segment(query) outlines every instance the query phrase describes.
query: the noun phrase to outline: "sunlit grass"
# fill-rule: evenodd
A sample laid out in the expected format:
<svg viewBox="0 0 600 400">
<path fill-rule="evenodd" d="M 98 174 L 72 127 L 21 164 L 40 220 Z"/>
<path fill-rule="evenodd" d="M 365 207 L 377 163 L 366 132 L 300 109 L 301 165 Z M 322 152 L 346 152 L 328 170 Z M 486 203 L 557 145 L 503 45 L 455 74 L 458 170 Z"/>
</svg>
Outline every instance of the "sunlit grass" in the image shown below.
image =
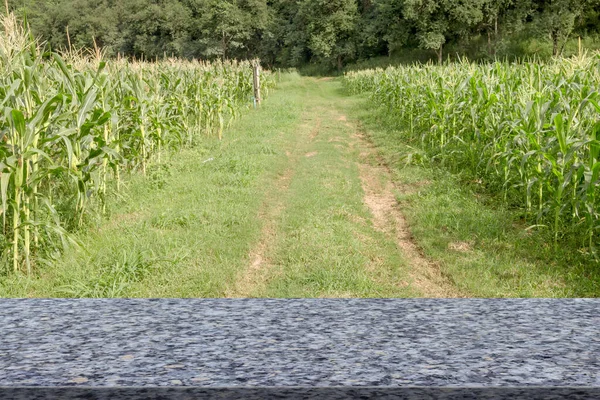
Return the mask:
<svg viewBox="0 0 600 400">
<path fill-rule="evenodd" d="M 165 152 L 195 146 L 210 137 L 221 138 L 227 125 L 239 116 L 242 109 L 252 104 L 252 72 L 249 62 L 221 62 L 209 63 L 169 59 L 151 63 L 122 60 L 104 60 L 100 49 L 89 53 L 71 51 L 60 54 L 51 52 L 35 41 L 11 13 L 1 18 L 0 43 L 0 95 L 4 117 L 0 123 L 0 182 L 2 225 L 0 236 L 0 273 L 25 271 L 30 274 L 54 259 L 57 253 L 67 245 L 77 245 L 72 233 L 85 227 L 85 223 L 96 214 L 106 214 L 107 197 L 121 190 L 123 174 L 138 171 L 160 184 L 171 178 L 160 171 Z M 263 75 L 263 87 L 266 92 L 274 83 L 266 71 Z"/>
</svg>

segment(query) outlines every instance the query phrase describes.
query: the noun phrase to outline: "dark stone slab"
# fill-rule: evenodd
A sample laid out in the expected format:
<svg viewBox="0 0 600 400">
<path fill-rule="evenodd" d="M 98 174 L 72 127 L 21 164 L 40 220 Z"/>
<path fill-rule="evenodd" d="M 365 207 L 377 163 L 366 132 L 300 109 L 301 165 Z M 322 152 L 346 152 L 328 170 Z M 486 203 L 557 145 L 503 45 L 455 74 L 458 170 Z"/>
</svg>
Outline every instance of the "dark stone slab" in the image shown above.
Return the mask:
<svg viewBox="0 0 600 400">
<path fill-rule="evenodd" d="M 147 387 L 139 388 L 105 387 L 21 388 L 0 388 L 0 398 L 10 400 L 182 400 L 259 400 L 300 399 L 339 400 L 362 399 L 405 400 L 422 400 L 426 399 L 447 400 L 558 400 L 570 399 L 568 400 L 596 399 L 600 398 L 600 391 L 595 388 L 557 388 L 529 387 L 513 388 L 509 387 L 487 388 L 452 388 L 436 387 L 426 388 L 404 387 L 374 387 L 282 388 L 271 388 L 231 387 L 227 388 L 177 387 Z"/>
<path fill-rule="evenodd" d="M 450 300 L 428 299 L 313 299 L 291 300 L 239 299 L 90 299 L 76 300 L 54 299 L 0 300 L 0 398 L 130 399 L 295 398 L 460 398 L 600 398 L 600 299 L 468 299 Z"/>
</svg>

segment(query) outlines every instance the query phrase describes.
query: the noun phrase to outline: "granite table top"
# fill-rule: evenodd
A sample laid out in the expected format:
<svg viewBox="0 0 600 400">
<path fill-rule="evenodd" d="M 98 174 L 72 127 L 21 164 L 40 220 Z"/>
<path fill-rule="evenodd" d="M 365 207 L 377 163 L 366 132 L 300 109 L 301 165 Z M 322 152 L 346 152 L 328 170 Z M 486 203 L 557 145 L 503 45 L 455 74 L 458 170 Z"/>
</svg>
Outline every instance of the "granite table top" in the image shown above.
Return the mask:
<svg viewBox="0 0 600 400">
<path fill-rule="evenodd" d="M 410 389 L 412 394 L 421 393 L 422 398 L 443 398 L 442 394 L 463 393 L 458 398 L 494 398 L 499 390 L 529 390 L 529 399 L 533 390 L 554 389 L 544 396 L 568 393 L 570 398 L 600 398 L 600 300 L 594 299 L 78 299 L 1 299 L 0 307 L 0 398 L 47 398 L 58 390 L 66 391 L 60 397 L 80 396 L 91 390 L 115 399 L 115 390 L 122 388 L 121 393 L 169 393 L 168 398 L 195 393 L 191 398 L 208 398 L 220 391 L 219 398 L 225 398 L 224 390 L 235 398 L 253 398 L 251 394 L 264 388 L 279 390 L 279 398 L 305 398 L 308 389 L 321 391 L 320 397 L 341 398 L 372 398 L 363 390 Z M 257 398 L 270 397 L 257 392 Z M 237 397 L 238 390 L 248 390 Z M 287 397 L 281 393 L 297 393 Z"/>
</svg>

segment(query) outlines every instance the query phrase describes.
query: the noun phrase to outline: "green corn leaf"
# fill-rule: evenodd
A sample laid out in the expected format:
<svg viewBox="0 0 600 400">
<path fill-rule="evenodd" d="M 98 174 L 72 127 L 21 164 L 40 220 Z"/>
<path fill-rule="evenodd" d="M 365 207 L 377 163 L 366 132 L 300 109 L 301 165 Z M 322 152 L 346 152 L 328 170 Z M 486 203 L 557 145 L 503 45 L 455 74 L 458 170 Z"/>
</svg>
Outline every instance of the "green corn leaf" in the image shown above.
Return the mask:
<svg viewBox="0 0 600 400">
<path fill-rule="evenodd" d="M 64 61 L 58 54 L 54 53 L 53 52 L 52 56 L 62 72 L 65 78 L 69 81 L 70 85 L 70 86 L 74 86 L 74 83 L 71 71 L 70 72 Z"/>
<path fill-rule="evenodd" d="M 11 120 L 13 127 L 18 134 L 24 137 L 25 133 L 25 119 L 23 114 L 21 111 L 13 109 L 12 111 L 11 109 Z"/>
<path fill-rule="evenodd" d="M 2 171 L 0 174 L 0 192 L 2 203 L 3 226 L 6 226 L 6 216 L 8 212 L 7 206 L 8 200 L 8 188 L 10 181 L 11 176 L 11 172 Z"/>
<path fill-rule="evenodd" d="M 95 89 L 91 89 L 85 96 L 78 112 L 77 121 L 77 128 L 81 128 L 85 122 L 88 113 L 92 110 L 95 105 L 96 98 L 97 92 Z"/>
</svg>

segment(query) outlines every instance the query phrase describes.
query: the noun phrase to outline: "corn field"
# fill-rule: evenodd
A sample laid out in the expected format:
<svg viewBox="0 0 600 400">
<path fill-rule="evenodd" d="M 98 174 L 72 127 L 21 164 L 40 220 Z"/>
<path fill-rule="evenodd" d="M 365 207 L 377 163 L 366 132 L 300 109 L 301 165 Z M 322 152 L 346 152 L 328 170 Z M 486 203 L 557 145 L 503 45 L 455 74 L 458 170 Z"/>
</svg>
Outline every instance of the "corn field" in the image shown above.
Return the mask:
<svg viewBox="0 0 600 400">
<path fill-rule="evenodd" d="M 2 231 L 0 238 L 1 264 L 8 270 L 31 272 L 43 255 L 61 248 L 70 241 L 69 233 L 82 225 L 86 213 L 91 206 L 103 207 L 109 186 L 119 188 L 123 172 L 137 170 L 145 174 L 148 164 L 160 162 L 162 153 L 194 145 L 210 135 L 221 137 L 227 124 L 239 115 L 242 108 L 252 103 L 252 71 L 250 62 L 225 62 L 207 63 L 167 59 L 153 63 L 118 60 L 104 61 L 100 50 L 85 56 L 78 52 L 53 53 L 39 45 L 12 15 L 2 17 L 3 30 L 0 34 L 0 98 L 3 116 L 0 128 L 0 180 Z M 267 91 L 273 82 L 267 73 L 263 75 L 263 89 Z"/>
<path fill-rule="evenodd" d="M 352 93 L 366 93 L 373 102 L 382 106 L 397 132 L 398 139 L 417 150 L 413 154 L 440 164 L 453 171 L 464 173 L 481 182 L 492 192 L 501 195 L 508 205 L 522 209 L 525 216 L 537 229 L 547 229 L 553 234 L 555 246 L 566 234 L 576 238 L 587 252 L 594 253 L 599 243 L 600 221 L 599 217 L 600 203 L 600 54 L 583 55 L 569 59 L 557 59 L 547 63 L 531 62 L 514 63 L 502 62 L 480 65 L 467 62 L 451 63 L 442 66 L 418 65 L 347 73 L 343 81 Z"/>
</svg>

